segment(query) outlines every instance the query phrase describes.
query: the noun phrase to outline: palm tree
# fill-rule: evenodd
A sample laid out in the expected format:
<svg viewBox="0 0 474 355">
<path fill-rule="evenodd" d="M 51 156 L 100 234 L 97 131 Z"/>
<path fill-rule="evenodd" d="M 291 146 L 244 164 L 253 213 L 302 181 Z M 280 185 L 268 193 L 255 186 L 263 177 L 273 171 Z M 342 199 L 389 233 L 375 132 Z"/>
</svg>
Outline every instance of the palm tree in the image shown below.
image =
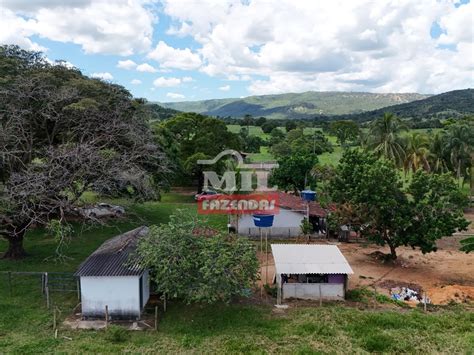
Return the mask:
<svg viewBox="0 0 474 355">
<path fill-rule="evenodd" d="M 380 157 L 384 157 L 395 162 L 399 166 L 401 166 L 405 157 L 405 153 L 403 145 L 403 141 L 400 136 L 401 132 L 407 129 L 407 128 L 400 119 L 391 113 L 385 113 L 382 117 L 372 122 L 369 128 L 369 134 L 366 147 L 372 150 Z"/>
<path fill-rule="evenodd" d="M 430 166 L 433 172 L 438 173 L 443 173 L 448 171 L 448 165 L 449 157 L 447 160 L 446 143 L 446 134 L 443 132 L 437 132 L 433 137 L 430 143 Z"/>
<path fill-rule="evenodd" d="M 429 148 L 428 150 L 429 142 L 428 138 L 426 135 L 419 133 L 412 133 L 406 140 L 404 167 L 405 173 L 409 171 L 414 172 L 421 168 L 426 171 L 430 171 L 429 156 Z"/>
<path fill-rule="evenodd" d="M 474 148 L 474 128 L 471 126 L 463 124 L 456 124 L 449 127 L 446 139 L 446 149 L 449 154 L 450 163 L 453 171 L 461 183 L 461 177 L 469 175 L 468 171 L 472 166 L 472 155 Z"/>
</svg>

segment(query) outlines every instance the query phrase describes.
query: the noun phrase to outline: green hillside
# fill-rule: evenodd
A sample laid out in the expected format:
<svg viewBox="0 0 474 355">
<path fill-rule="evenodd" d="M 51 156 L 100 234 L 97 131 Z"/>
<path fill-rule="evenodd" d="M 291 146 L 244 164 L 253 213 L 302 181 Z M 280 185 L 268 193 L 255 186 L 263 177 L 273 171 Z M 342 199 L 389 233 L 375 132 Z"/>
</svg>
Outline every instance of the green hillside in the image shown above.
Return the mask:
<svg viewBox="0 0 474 355">
<path fill-rule="evenodd" d="M 312 118 L 317 116 L 353 114 L 373 110 L 392 105 L 406 103 L 425 98 L 429 96 L 415 93 L 389 94 L 366 93 L 360 92 L 316 92 L 310 91 L 302 93 L 293 93 L 274 95 L 252 96 L 240 99 L 236 98 L 166 103 L 160 104 L 165 107 L 181 111 L 202 113 L 214 116 L 227 117 L 225 116 L 241 117 L 247 114 L 254 116 L 264 116 L 268 118 Z"/>
<path fill-rule="evenodd" d="M 163 120 L 170 118 L 176 114 L 178 113 L 178 111 L 170 108 L 166 108 L 155 103 L 146 103 L 145 108 L 148 112 L 152 121 Z"/>
<path fill-rule="evenodd" d="M 384 112 L 390 112 L 395 114 L 401 118 L 407 119 L 420 120 L 455 118 L 474 114 L 474 89 L 465 89 L 452 91 L 428 97 L 424 99 L 402 104 L 394 105 L 363 113 L 333 117 L 335 119 L 349 119 L 359 121 L 370 121 L 378 117 L 382 116 Z"/>
</svg>

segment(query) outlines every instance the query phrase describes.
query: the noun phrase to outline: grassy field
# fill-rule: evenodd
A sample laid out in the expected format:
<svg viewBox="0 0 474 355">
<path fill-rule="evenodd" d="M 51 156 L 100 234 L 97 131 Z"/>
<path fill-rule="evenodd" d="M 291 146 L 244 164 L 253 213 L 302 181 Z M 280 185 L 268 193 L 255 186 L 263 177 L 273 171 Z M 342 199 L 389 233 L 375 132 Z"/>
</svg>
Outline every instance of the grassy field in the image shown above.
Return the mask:
<svg viewBox="0 0 474 355">
<path fill-rule="evenodd" d="M 293 307 L 282 313 L 273 312 L 272 306 L 253 302 L 238 302 L 228 305 L 185 305 L 172 301 L 166 313 L 160 313 L 159 331 L 121 332 L 114 327 L 106 331 L 75 331 L 60 327 L 58 339 L 54 338 L 52 312 L 47 310 L 40 292 L 39 280 L 31 277 L 13 277 L 13 294 L 10 295 L 6 277 L 0 274 L 0 353 L 98 352 L 209 353 L 317 353 L 378 352 L 428 352 L 467 353 L 474 348 L 474 314 L 467 312 L 460 306 L 442 309 L 426 314 L 416 309 L 395 308 L 387 309 L 387 304 L 380 304 L 378 310 L 368 307 L 369 301 L 356 292 L 352 292 L 353 306 L 349 307 L 339 303 L 327 303 L 323 307 L 311 306 Z M 162 203 L 127 204 L 128 219 L 115 221 L 108 226 L 92 226 L 83 230 L 76 224 L 76 233 L 66 253 L 71 258 L 64 264 L 45 259 L 53 254 L 55 242 L 41 229 L 28 233 L 25 245 L 31 256 L 21 261 L 0 260 L 0 270 L 23 271 L 74 271 L 80 263 L 105 240 L 112 236 L 139 225 L 166 222 L 170 214 L 180 207 L 194 212 L 196 207 L 189 196 L 164 193 Z M 69 315 L 78 302 L 75 294 L 52 293 L 53 304 L 60 309 L 60 321 Z M 211 217 L 210 223 L 217 228 L 225 229 L 226 219 L 222 216 Z M 0 252 L 5 249 L 6 243 L 0 242 Z"/>
</svg>

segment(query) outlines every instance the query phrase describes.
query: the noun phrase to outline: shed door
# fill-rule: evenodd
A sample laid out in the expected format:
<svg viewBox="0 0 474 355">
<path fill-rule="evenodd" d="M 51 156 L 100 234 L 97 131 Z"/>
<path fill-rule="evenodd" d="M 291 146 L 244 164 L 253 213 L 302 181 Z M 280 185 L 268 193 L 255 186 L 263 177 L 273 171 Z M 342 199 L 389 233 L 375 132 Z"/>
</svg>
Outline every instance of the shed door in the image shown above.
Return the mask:
<svg viewBox="0 0 474 355">
<path fill-rule="evenodd" d="M 139 294 L 140 310 L 144 309 L 143 308 L 143 276 L 141 276 L 139 280 Z"/>
</svg>

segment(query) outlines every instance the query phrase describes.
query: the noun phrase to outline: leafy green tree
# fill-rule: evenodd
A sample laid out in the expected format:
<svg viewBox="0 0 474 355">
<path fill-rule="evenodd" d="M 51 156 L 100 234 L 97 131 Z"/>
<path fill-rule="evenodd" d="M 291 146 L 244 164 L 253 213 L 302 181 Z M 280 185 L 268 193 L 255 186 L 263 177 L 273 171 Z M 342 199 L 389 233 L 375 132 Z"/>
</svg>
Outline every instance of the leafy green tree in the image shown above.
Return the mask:
<svg viewBox="0 0 474 355">
<path fill-rule="evenodd" d="M 291 155 L 291 147 L 286 141 L 282 141 L 271 146 L 271 152 L 275 157 L 280 158 L 285 157 Z"/>
<path fill-rule="evenodd" d="M 390 249 L 390 258 L 397 259 L 396 249 L 401 245 L 417 247 L 424 253 L 436 250 L 436 240 L 444 236 L 451 236 L 456 230 L 466 228 L 468 222 L 463 218 L 462 209 L 465 204 L 465 199 L 449 175 L 429 174 L 423 171 L 416 172 L 409 187 L 404 191 L 398 176 L 398 172 L 393 163 L 359 151 L 345 151 L 337 169 L 335 178 L 330 182 L 330 190 L 333 200 L 340 205 L 335 215 L 340 224 L 349 224 L 358 228 L 362 234 L 377 245 L 387 245 Z"/>
<path fill-rule="evenodd" d="M 270 177 L 270 185 L 272 186 L 277 185 L 279 189 L 282 189 L 286 191 L 292 190 L 296 192 L 303 190 L 307 187 L 315 185 L 315 180 L 310 171 L 317 162 L 317 157 L 314 155 L 292 155 L 279 160 L 278 161 L 279 167 L 273 171 Z"/>
<path fill-rule="evenodd" d="M 269 139 L 268 144 L 269 146 L 273 146 L 285 140 L 285 133 L 280 129 L 276 127 L 271 130 Z"/>
<path fill-rule="evenodd" d="M 223 121 L 210 117 L 194 113 L 180 113 L 174 117 L 161 123 L 155 130 L 156 139 L 166 147 L 173 150 L 170 153 L 175 159 L 177 174 L 177 179 L 179 178 L 185 183 L 197 182 L 198 192 L 202 192 L 202 174 L 199 174 L 199 169 L 188 169 L 195 164 L 190 161 L 190 158 L 199 156 L 214 157 L 224 150 L 229 149 L 241 150 L 241 140 L 238 135 L 228 131 L 226 125 Z M 223 164 L 213 167 L 217 172 L 222 171 Z"/>
<path fill-rule="evenodd" d="M 274 129 L 279 127 L 279 121 L 275 120 L 267 120 L 261 127 L 263 132 L 268 134 L 269 133 Z"/>
<path fill-rule="evenodd" d="M 367 150 L 373 151 L 378 157 L 383 157 L 394 162 L 398 166 L 402 166 L 405 156 L 403 141 L 400 135 L 401 132 L 407 129 L 400 119 L 391 113 L 386 113 L 380 118 L 375 120 L 370 124 L 367 145 Z"/>
<path fill-rule="evenodd" d="M 422 252 L 425 253 L 437 250 L 436 241 L 445 236 L 450 236 L 458 230 L 464 230 L 468 227 L 469 223 L 464 217 L 463 209 L 467 206 L 467 199 L 455 183 L 449 174 L 430 174 L 423 171 L 419 171 L 415 173 L 411 182 L 406 191 L 410 197 L 408 205 L 410 214 L 409 224 L 401 236 L 403 244 L 413 247 L 419 247 Z"/>
<path fill-rule="evenodd" d="M 265 143 L 265 142 L 261 137 L 252 135 L 249 134 L 249 129 L 246 127 L 242 127 L 242 128 L 239 133 L 239 137 L 241 138 L 241 146 L 243 151 L 249 153 L 256 153 L 260 152 L 260 147 L 266 144 Z"/>
<path fill-rule="evenodd" d="M 259 116 L 259 118 L 255 120 L 255 125 L 258 126 L 262 127 L 267 121 L 267 119 L 266 118 L 261 116 L 260 118 Z"/>
<path fill-rule="evenodd" d="M 240 122 L 240 125 L 243 126 L 251 126 L 255 125 L 255 120 L 252 115 L 248 114 L 246 114 L 242 119 Z"/>
<path fill-rule="evenodd" d="M 297 123 L 295 121 L 291 120 L 287 120 L 285 123 L 285 127 L 287 132 L 291 132 L 289 131 L 293 130 L 297 128 Z"/>
<path fill-rule="evenodd" d="M 272 152 L 278 159 L 288 155 L 295 155 L 299 154 L 305 155 L 314 154 L 318 155 L 328 151 L 332 151 L 332 146 L 325 136 L 320 131 L 315 131 L 312 135 L 308 134 L 304 134 L 303 128 L 299 127 L 288 132 L 284 141 L 272 146 Z M 273 137 L 271 137 L 269 142 L 273 142 Z"/>
<path fill-rule="evenodd" d="M 184 210 L 180 210 L 175 214 L 171 216 L 169 223 L 151 227 L 148 235 L 140 240 L 137 249 L 137 255 L 143 265 L 151 270 L 150 275 L 156 286 L 155 291 L 162 294 L 169 299 L 179 299 L 187 303 L 198 302 L 213 303 L 219 301 L 229 302 L 234 297 L 248 296 L 249 290 L 253 287 L 258 275 L 259 265 L 254 246 L 247 239 L 220 234 L 209 236 L 204 235 L 209 231 L 209 227 L 204 223 Z"/>
<path fill-rule="evenodd" d="M 357 123 L 353 121 L 348 121 L 341 120 L 343 121 L 335 121 L 330 123 L 329 130 L 332 135 L 336 136 L 339 143 L 342 147 L 346 147 L 346 144 L 350 141 L 354 141 L 359 135 L 360 131 L 359 127 Z"/>
</svg>

